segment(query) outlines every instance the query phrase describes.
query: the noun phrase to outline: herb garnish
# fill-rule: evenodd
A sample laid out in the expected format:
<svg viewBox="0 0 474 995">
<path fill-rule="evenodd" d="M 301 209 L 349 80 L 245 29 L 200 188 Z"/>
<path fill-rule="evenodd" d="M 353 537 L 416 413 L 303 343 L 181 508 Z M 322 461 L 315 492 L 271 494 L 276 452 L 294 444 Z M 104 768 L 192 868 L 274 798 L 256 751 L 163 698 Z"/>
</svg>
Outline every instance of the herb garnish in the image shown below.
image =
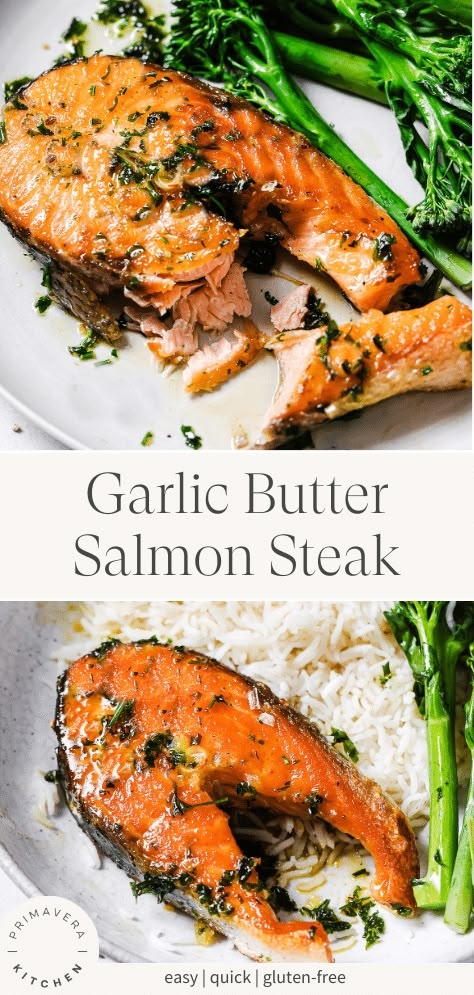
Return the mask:
<svg viewBox="0 0 474 995">
<path fill-rule="evenodd" d="M 355 764 L 359 758 L 359 753 L 354 743 L 344 731 L 333 727 L 331 730 L 331 736 L 332 734 L 334 744 L 342 744 L 344 751 Z"/>
<path fill-rule="evenodd" d="M 139 882 L 131 882 L 131 888 L 133 893 L 136 898 L 144 894 L 150 893 L 155 895 L 160 902 L 178 886 L 185 887 L 193 882 L 194 876 L 188 872 L 184 872 L 176 877 L 166 874 L 155 874 L 145 873 L 143 880 Z"/>
<path fill-rule="evenodd" d="M 265 291 L 264 294 L 265 300 L 272 306 L 276 306 L 279 302 L 279 300 L 275 297 L 268 291 Z"/>
<path fill-rule="evenodd" d="M 29 83 L 32 82 L 32 77 L 25 77 L 4 83 L 4 98 L 6 103 L 11 102 L 14 97 L 19 93 L 19 91 Z"/>
<path fill-rule="evenodd" d="M 70 354 L 78 358 L 82 361 L 87 361 L 96 358 L 94 348 L 97 342 L 98 338 L 97 334 L 94 331 L 90 329 L 79 346 L 69 346 L 68 350 Z"/>
<path fill-rule="evenodd" d="M 374 261 L 381 261 L 388 262 L 393 260 L 392 245 L 396 243 L 397 239 L 393 234 L 383 232 L 373 240 L 374 242 L 372 254 Z"/>
<path fill-rule="evenodd" d="M 344 914 L 350 917 L 354 917 L 358 916 L 364 924 L 363 936 L 366 941 L 366 950 L 378 941 L 385 930 L 385 922 L 378 911 L 372 912 L 375 907 L 375 903 L 367 896 L 363 896 L 361 887 L 357 886 L 352 894 L 345 904 L 340 910 Z"/>
<path fill-rule="evenodd" d="M 194 430 L 191 426 L 181 425 L 181 432 L 184 437 L 186 446 L 194 450 L 199 450 L 202 446 L 202 439 Z"/>
<path fill-rule="evenodd" d="M 344 921 L 338 918 L 335 912 L 331 907 L 328 898 L 319 905 L 313 908 L 303 907 L 301 911 L 303 915 L 316 920 L 322 925 L 327 933 L 343 932 L 351 928 L 351 924 Z"/>
<path fill-rule="evenodd" d="M 297 905 L 290 896 L 287 890 L 281 886 L 277 885 L 272 885 L 268 891 L 267 901 L 275 913 L 282 911 L 292 912 L 297 910 Z"/>
<path fill-rule="evenodd" d="M 111 717 L 107 719 L 106 723 L 105 723 L 109 731 L 120 724 L 132 714 L 135 704 L 134 700 L 124 700 L 119 703 Z"/>
<path fill-rule="evenodd" d="M 388 661 L 383 664 L 382 669 L 382 674 L 379 678 L 380 685 L 381 684 L 383 688 L 387 683 L 393 676 L 391 671 L 390 664 Z"/>
<path fill-rule="evenodd" d="M 237 784 L 235 789 L 238 796 L 243 796 L 247 795 L 252 797 L 256 797 L 256 791 L 255 787 L 248 783 L 243 781 Z"/>
<path fill-rule="evenodd" d="M 229 798 L 225 797 L 217 800 L 211 799 L 207 801 L 199 803 L 190 804 L 181 799 L 178 794 L 177 786 L 175 784 L 170 798 L 171 804 L 171 810 L 172 816 L 182 815 L 187 811 L 200 807 L 204 807 L 214 805 L 218 806 L 227 802 Z"/>
<path fill-rule="evenodd" d="M 35 303 L 35 308 L 40 315 L 44 314 L 49 308 L 53 304 L 51 297 L 48 295 L 44 295 L 39 297 Z"/>
<path fill-rule="evenodd" d="M 136 40 L 125 48 L 123 52 L 124 56 L 140 58 L 143 62 L 162 63 L 162 41 L 164 37 L 164 15 L 152 16 L 145 4 L 138 0 L 103 0 L 95 17 L 98 22 L 106 25 L 115 24 L 120 35 L 135 28 Z"/>
<path fill-rule="evenodd" d="M 308 805 L 308 810 L 310 815 L 313 816 L 317 815 L 319 812 L 319 808 L 321 804 L 324 800 L 324 796 L 322 796 L 315 792 L 313 792 L 306 797 L 305 801 Z"/>
<path fill-rule="evenodd" d="M 150 446 L 153 441 L 154 437 L 154 433 L 150 431 L 147 431 L 143 437 L 141 441 L 141 446 L 146 447 Z"/>
<path fill-rule="evenodd" d="M 87 655 L 90 657 L 97 660 L 102 660 L 109 651 L 119 645 L 121 645 L 121 640 L 112 638 L 102 642 L 97 648 Z"/>
<path fill-rule="evenodd" d="M 172 733 L 168 730 L 165 732 L 157 733 L 149 737 L 144 744 L 144 757 L 147 767 L 154 768 L 155 764 L 155 760 L 159 757 L 164 750 L 171 745 L 173 738 Z"/>
</svg>

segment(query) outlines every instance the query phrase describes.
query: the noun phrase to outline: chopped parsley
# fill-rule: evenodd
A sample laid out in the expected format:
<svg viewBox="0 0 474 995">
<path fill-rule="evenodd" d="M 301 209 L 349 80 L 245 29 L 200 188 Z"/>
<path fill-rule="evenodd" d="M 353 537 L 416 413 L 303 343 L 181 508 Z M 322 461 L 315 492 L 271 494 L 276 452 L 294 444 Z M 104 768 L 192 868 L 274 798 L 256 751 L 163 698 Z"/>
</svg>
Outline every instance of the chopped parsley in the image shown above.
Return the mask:
<svg viewBox="0 0 474 995">
<path fill-rule="evenodd" d="M 393 260 L 392 245 L 396 243 L 397 239 L 393 234 L 383 232 L 374 239 L 372 255 L 374 261 L 378 261 L 389 262 Z"/>
<path fill-rule="evenodd" d="M 424 367 L 421 372 L 422 374 L 422 376 L 426 376 L 432 373 L 432 367 L 428 365 Z"/>
<path fill-rule="evenodd" d="M 382 673 L 379 679 L 380 684 L 384 687 L 387 683 L 393 676 L 391 671 L 390 664 L 387 660 L 382 666 Z"/>
<path fill-rule="evenodd" d="M 121 724 L 124 720 L 129 718 L 133 711 L 135 704 L 134 700 L 122 700 L 117 706 L 112 716 L 106 720 L 106 725 L 109 731 Z"/>
<path fill-rule="evenodd" d="M 142 447 L 147 447 L 151 445 L 154 439 L 154 433 L 150 431 L 147 431 L 143 437 L 140 443 Z"/>
<path fill-rule="evenodd" d="M 461 342 L 459 347 L 461 351 L 472 351 L 472 339 L 471 339 Z"/>
<path fill-rule="evenodd" d="M 93 330 L 89 330 L 79 346 L 71 346 L 67 348 L 70 354 L 78 358 L 82 361 L 87 361 L 96 358 L 94 348 L 97 342 L 98 338 L 97 334 Z"/>
<path fill-rule="evenodd" d="M 134 41 L 125 47 L 122 54 L 126 56 L 139 58 L 144 62 L 158 63 L 162 62 L 162 43 L 164 36 L 164 15 L 152 16 L 147 6 L 139 0 L 103 0 L 94 18 L 103 25 L 115 24 L 118 35 L 122 35 L 134 29 Z"/>
<path fill-rule="evenodd" d="M 392 903 L 391 907 L 396 913 L 402 917 L 411 917 L 413 914 L 412 910 L 409 908 L 397 903 Z"/>
<path fill-rule="evenodd" d="M 297 910 L 297 905 L 290 896 L 287 890 L 281 886 L 277 885 L 273 885 L 268 890 L 267 901 L 275 913 L 282 911 L 292 912 Z"/>
<path fill-rule="evenodd" d="M 44 295 L 39 297 L 35 303 L 35 308 L 40 315 L 44 314 L 49 308 L 53 304 L 51 297 L 48 295 Z"/>
<path fill-rule="evenodd" d="M 331 730 L 331 736 L 332 734 L 334 744 L 342 744 L 344 751 L 355 764 L 359 758 L 359 753 L 354 743 L 344 731 L 333 727 Z"/>
<path fill-rule="evenodd" d="M 265 299 L 271 306 L 275 306 L 279 303 L 278 299 L 272 295 L 269 291 L 265 291 L 264 294 Z"/>
<path fill-rule="evenodd" d="M 141 895 L 150 893 L 156 896 L 159 902 L 163 901 L 166 895 L 170 894 L 177 886 L 185 887 L 194 881 L 194 875 L 188 872 L 184 872 L 176 877 L 166 874 L 152 874 L 146 873 L 142 881 L 138 882 L 131 882 L 131 888 L 134 895 L 137 899 Z"/>
<path fill-rule="evenodd" d="M 313 908 L 303 907 L 300 911 L 309 918 L 317 920 L 324 928 L 327 933 L 343 932 L 351 928 L 351 924 L 340 919 L 331 907 L 328 898 L 319 905 Z"/>
<path fill-rule="evenodd" d="M 202 439 L 194 430 L 191 426 L 181 425 L 181 432 L 184 437 L 186 446 L 194 450 L 199 450 L 202 446 Z"/>
<path fill-rule="evenodd" d="M 366 941 L 366 950 L 377 942 L 385 931 L 385 923 L 378 910 L 371 912 L 375 908 L 375 904 L 370 897 L 362 895 L 362 887 L 356 886 L 354 892 L 340 910 L 343 914 L 351 918 L 359 917 L 364 925 L 363 937 Z"/>
<path fill-rule="evenodd" d="M 213 708 L 215 704 L 220 703 L 222 703 L 226 705 L 228 704 L 223 696 L 219 694 L 220 695 L 214 695 L 209 705 L 207 710 L 209 710 Z"/>
<path fill-rule="evenodd" d="M 310 815 L 314 816 L 318 814 L 320 805 L 324 801 L 324 797 L 314 791 L 306 797 L 305 801 L 308 805 L 308 810 Z"/>
<path fill-rule="evenodd" d="M 108 652 L 121 644 L 121 640 L 115 638 L 111 638 L 102 642 L 95 650 L 88 654 L 88 656 L 94 659 L 99 661 L 103 659 L 108 653 Z"/>
<path fill-rule="evenodd" d="M 173 791 L 170 797 L 171 807 L 171 813 L 173 817 L 176 817 L 183 814 L 187 811 L 200 807 L 204 807 L 212 805 L 218 806 L 227 802 L 229 798 L 225 797 L 217 800 L 211 799 L 208 801 L 198 803 L 190 804 L 179 797 L 176 785 L 174 785 Z"/>
<path fill-rule="evenodd" d="M 237 784 L 235 789 L 237 795 L 241 797 L 247 795 L 252 797 L 256 797 L 256 789 L 252 785 L 244 781 Z"/>
<path fill-rule="evenodd" d="M 376 346 L 381 352 L 385 353 L 386 351 L 384 345 L 384 341 L 378 332 L 377 334 L 373 336 L 373 341 Z"/>
<path fill-rule="evenodd" d="M 69 26 L 62 35 L 62 39 L 67 42 L 72 41 L 84 35 L 87 29 L 87 24 L 74 16 Z"/>
<path fill-rule="evenodd" d="M 32 77 L 25 77 L 4 83 L 4 98 L 6 103 L 12 101 L 13 98 L 16 97 L 20 90 L 32 81 Z"/>
<path fill-rule="evenodd" d="M 171 733 L 168 729 L 166 732 L 154 734 L 147 739 L 144 745 L 144 757 L 147 767 L 154 768 L 156 759 L 161 755 L 163 751 L 171 745 L 173 738 Z"/>
</svg>

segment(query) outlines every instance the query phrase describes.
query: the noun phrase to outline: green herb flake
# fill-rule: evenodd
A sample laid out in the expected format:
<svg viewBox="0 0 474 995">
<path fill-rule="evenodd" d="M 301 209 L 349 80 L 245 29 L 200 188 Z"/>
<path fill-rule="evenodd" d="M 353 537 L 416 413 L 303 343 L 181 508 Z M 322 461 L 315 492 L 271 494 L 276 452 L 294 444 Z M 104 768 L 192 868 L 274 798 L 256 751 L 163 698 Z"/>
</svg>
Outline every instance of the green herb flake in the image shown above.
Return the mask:
<svg viewBox="0 0 474 995">
<path fill-rule="evenodd" d="M 389 262 L 393 260 L 392 245 L 396 243 L 397 239 L 393 234 L 383 232 L 374 239 L 372 255 L 374 261 L 378 261 Z"/>
<path fill-rule="evenodd" d="M 426 376 L 432 373 L 433 371 L 431 366 L 428 365 L 424 367 L 421 372 L 422 374 L 422 376 Z"/>
<path fill-rule="evenodd" d="M 194 450 L 199 450 L 202 446 L 203 442 L 201 437 L 197 434 L 191 426 L 181 425 L 181 432 L 184 437 L 186 446 Z"/>
<path fill-rule="evenodd" d="M 147 447 L 151 445 L 154 439 L 154 433 L 150 431 L 147 431 L 143 437 L 140 443 L 142 447 Z"/>
<path fill-rule="evenodd" d="M 16 97 L 20 90 L 31 82 L 32 82 L 32 77 L 25 77 L 16 79 L 12 81 L 4 83 L 4 95 L 5 103 L 12 101 L 14 97 Z M 23 110 L 26 105 L 22 105 Z"/>
<path fill-rule="evenodd" d="M 73 41 L 83 36 L 87 29 L 87 24 L 74 16 L 69 26 L 62 35 L 62 40 L 67 41 Z"/>
<path fill-rule="evenodd" d="M 324 800 L 324 796 L 322 796 L 315 792 L 313 792 L 306 797 L 305 801 L 308 805 L 308 811 L 311 816 L 315 816 L 319 814 L 319 808 L 321 804 Z"/>
<path fill-rule="evenodd" d="M 93 330 L 89 330 L 79 346 L 72 346 L 68 347 L 69 353 L 82 361 L 88 361 L 96 358 L 94 348 L 97 342 L 98 338 L 97 334 Z"/>
<path fill-rule="evenodd" d="M 386 351 L 384 343 L 384 341 L 378 332 L 377 334 L 373 336 L 373 341 L 376 346 L 381 352 L 385 353 Z"/>
<path fill-rule="evenodd" d="M 220 695 L 214 695 L 209 705 L 207 710 L 209 710 L 213 708 L 215 704 L 220 703 L 224 703 L 222 704 L 228 705 L 227 701 L 225 699 L 222 695 L 218 694 Z"/>
<path fill-rule="evenodd" d="M 321 904 L 313 908 L 305 907 L 301 909 L 302 914 L 309 918 L 314 919 L 320 923 L 328 934 L 342 932 L 346 931 L 351 928 L 351 924 L 340 919 L 331 907 L 328 899 L 325 899 Z"/>
<path fill-rule="evenodd" d="M 331 730 L 331 736 L 332 734 L 334 744 L 342 744 L 344 751 L 355 764 L 359 758 L 359 753 L 354 743 L 344 731 L 333 727 Z"/>
<path fill-rule="evenodd" d="M 382 667 L 382 674 L 379 678 L 379 682 L 383 688 L 393 676 L 391 671 L 390 664 L 387 660 Z"/>
<path fill-rule="evenodd" d="M 107 719 L 106 725 L 109 731 L 110 731 L 124 721 L 124 720 L 129 718 L 133 711 L 135 704 L 134 700 L 122 700 L 117 706 L 112 716 Z"/>
<path fill-rule="evenodd" d="M 272 306 L 276 306 L 279 302 L 278 298 L 274 297 L 269 291 L 265 291 L 264 294 L 265 300 Z"/>
<path fill-rule="evenodd" d="M 471 339 L 461 342 L 459 347 L 461 351 L 472 351 L 472 339 Z"/>
<path fill-rule="evenodd" d="M 247 782 L 241 782 L 236 785 L 236 794 L 240 797 L 246 796 L 256 797 L 256 789 L 252 785 Z"/>
<path fill-rule="evenodd" d="M 48 295 L 44 295 L 39 297 L 35 303 L 35 308 L 40 315 L 44 314 L 49 308 L 53 304 L 51 297 Z"/>
</svg>

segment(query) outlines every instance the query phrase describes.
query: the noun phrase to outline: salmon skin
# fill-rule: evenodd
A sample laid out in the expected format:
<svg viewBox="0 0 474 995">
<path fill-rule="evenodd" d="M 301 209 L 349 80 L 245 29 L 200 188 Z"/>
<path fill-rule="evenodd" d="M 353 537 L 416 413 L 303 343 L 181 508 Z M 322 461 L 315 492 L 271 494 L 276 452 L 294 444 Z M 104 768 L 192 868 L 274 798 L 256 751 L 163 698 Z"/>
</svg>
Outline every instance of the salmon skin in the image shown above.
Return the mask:
<svg viewBox="0 0 474 995">
<path fill-rule="evenodd" d="M 415 908 L 411 882 L 420 873 L 414 835 L 403 813 L 385 797 L 378 784 L 361 775 L 354 764 L 332 748 L 316 727 L 261 685 L 200 654 L 163 644 L 154 639 L 128 644 L 112 641 L 72 664 L 59 681 L 55 730 L 57 735 L 59 776 L 72 810 L 89 836 L 134 879 L 155 883 L 155 892 L 212 924 L 215 928 L 231 937 L 240 951 L 256 959 L 333 960 L 326 934 L 319 922 L 280 922 L 266 899 L 268 893 L 260 886 L 257 871 L 259 861 L 244 857 L 229 827 L 229 817 L 223 805 L 244 808 L 254 805 L 305 818 L 316 813 L 334 826 L 360 840 L 375 858 L 375 873 L 371 888 L 373 897 L 407 915 Z"/>
<path fill-rule="evenodd" d="M 63 271 L 70 272 L 101 300 L 114 289 L 122 289 L 142 306 L 156 307 L 161 315 L 177 302 L 176 288 L 203 279 L 237 250 L 244 230 L 260 244 L 279 243 L 313 267 L 327 271 L 360 310 L 375 307 L 385 310 L 400 289 L 419 280 L 419 256 L 393 221 L 357 185 L 301 135 L 276 122 L 246 102 L 181 73 L 141 63 L 138 59 L 98 55 L 56 67 L 28 85 L 4 108 L 5 140 L 0 146 L 0 214 L 14 233 L 27 245 Z M 93 298 L 81 307 L 81 294 L 62 295 L 59 302 L 100 334 L 114 338 L 94 316 Z M 236 314 L 248 315 L 247 302 L 241 300 Z"/>
<path fill-rule="evenodd" d="M 420 308 L 386 314 L 371 309 L 357 321 L 337 327 L 323 311 L 310 286 L 304 284 L 272 309 L 272 317 L 278 333 L 266 344 L 277 356 L 280 367 L 280 384 L 272 406 L 266 416 L 255 448 L 269 448 L 287 441 L 321 423 L 396 395 L 415 390 L 449 390 L 469 387 L 472 382 L 471 344 L 473 315 L 467 306 L 452 296 L 446 295 Z"/>
</svg>

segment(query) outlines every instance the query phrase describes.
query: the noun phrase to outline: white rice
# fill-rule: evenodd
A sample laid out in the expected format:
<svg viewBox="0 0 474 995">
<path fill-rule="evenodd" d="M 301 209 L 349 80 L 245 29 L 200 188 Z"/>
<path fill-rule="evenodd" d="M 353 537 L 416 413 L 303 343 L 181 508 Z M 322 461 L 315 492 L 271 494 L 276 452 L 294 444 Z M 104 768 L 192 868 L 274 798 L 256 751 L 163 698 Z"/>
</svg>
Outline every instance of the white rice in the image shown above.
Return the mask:
<svg viewBox="0 0 474 995">
<path fill-rule="evenodd" d="M 416 831 L 422 828 L 429 815 L 428 779 L 424 723 L 414 700 L 412 673 L 382 614 L 386 604 L 371 602 L 85 602 L 65 607 L 66 642 L 55 658 L 62 667 L 112 636 L 126 641 L 152 635 L 208 654 L 255 679 L 263 681 L 305 715 L 314 720 L 322 732 L 330 737 L 332 726 L 344 730 L 353 741 L 359 753 L 358 767 L 380 784 L 388 796 L 401 806 Z M 319 820 L 304 821 L 287 817 L 270 817 L 264 824 L 258 818 L 249 831 L 277 858 L 286 883 L 293 873 L 313 875 L 329 859 L 337 855 L 345 838 Z M 383 664 L 389 663 L 392 676 L 384 686 L 381 682 Z"/>
</svg>

